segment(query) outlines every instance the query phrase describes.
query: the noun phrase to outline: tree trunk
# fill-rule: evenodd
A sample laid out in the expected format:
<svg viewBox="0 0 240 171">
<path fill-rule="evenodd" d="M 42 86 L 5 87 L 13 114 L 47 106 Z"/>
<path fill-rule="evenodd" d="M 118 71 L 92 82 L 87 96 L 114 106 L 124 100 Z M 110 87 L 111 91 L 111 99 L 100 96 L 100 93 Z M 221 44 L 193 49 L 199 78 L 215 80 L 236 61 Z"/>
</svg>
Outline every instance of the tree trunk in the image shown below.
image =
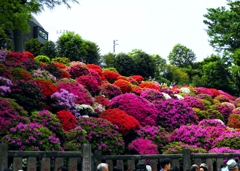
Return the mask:
<svg viewBox="0 0 240 171">
<path fill-rule="evenodd" d="M 19 30 L 14 30 L 13 33 L 14 37 L 13 35 L 14 39 L 14 51 L 17 52 L 23 52 L 24 48 L 23 50 L 23 35 L 21 31 Z"/>
</svg>

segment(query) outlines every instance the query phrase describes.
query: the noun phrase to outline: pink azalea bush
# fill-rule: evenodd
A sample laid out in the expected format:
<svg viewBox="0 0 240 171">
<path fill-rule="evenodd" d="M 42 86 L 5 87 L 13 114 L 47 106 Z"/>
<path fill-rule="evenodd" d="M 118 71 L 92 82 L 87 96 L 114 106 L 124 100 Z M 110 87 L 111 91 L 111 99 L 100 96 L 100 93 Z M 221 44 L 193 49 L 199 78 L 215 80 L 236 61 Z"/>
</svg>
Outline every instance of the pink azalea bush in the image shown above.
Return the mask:
<svg viewBox="0 0 240 171">
<path fill-rule="evenodd" d="M 127 114 L 132 116 L 136 118 L 139 122 L 141 126 L 152 125 L 156 125 L 157 113 L 157 111 L 155 107 L 149 102 L 145 99 L 134 94 L 130 93 L 126 93 L 115 97 L 113 99 L 112 98 L 108 107 L 109 109 L 118 108 L 121 110 L 125 111 Z"/>
<path fill-rule="evenodd" d="M 71 62 L 69 67 L 66 69 L 69 73 L 71 75 L 71 79 L 72 78 L 74 79 L 80 76 L 87 75 L 89 75 L 90 72 L 86 65 L 87 64 L 85 64 L 81 62 Z"/>
<path fill-rule="evenodd" d="M 240 153 L 240 150 L 232 149 L 228 147 L 222 147 L 218 148 L 216 147 L 211 149 L 207 152 L 210 153 Z"/>
<path fill-rule="evenodd" d="M 130 143 L 132 144 L 129 144 L 128 149 L 129 147 L 130 151 L 133 151 L 133 153 L 138 154 L 156 154 L 160 153 L 158 151 L 158 146 L 155 144 L 150 140 L 145 139 L 141 138 L 138 138 L 134 140 Z"/>
<path fill-rule="evenodd" d="M 172 99 L 168 99 L 164 101 L 159 103 L 155 103 L 155 107 L 157 108 L 158 112 L 158 116 L 157 121 L 158 125 L 159 125 L 163 127 L 168 131 L 172 131 L 177 128 L 178 128 L 182 125 L 194 123 L 198 123 L 198 119 L 195 112 L 193 110 L 186 102 L 179 100 Z"/>
<path fill-rule="evenodd" d="M 112 99 L 112 98 L 122 94 L 122 93 L 121 89 L 117 86 L 113 84 L 109 83 L 103 83 L 100 88 L 100 94 L 105 96 L 107 98 Z"/>
<path fill-rule="evenodd" d="M 208 126 L 212 126 L 217 127 L 226 128 L 226 126 L 221 120 L 213 119 L 205 119 L 201 121 L 197 124 L 200 126 L 207 127 Z"/>
<path fill-rule="evenodd" d="M 238 143 L 240 140 L 240 132 L 229 132 L 227 133 L 223 133 L 218 136 L 213 142 L 214 147 L 227 147 L 238 150 L 239 148 L 240 150 L 240 144 Z"/>
<path fill-rule="evenodd" d="M 150 102 L 152 102 L 156 100 L 161 100 L 159 101 L 165 100 L 164 96 L 161 92 L 154 89 L 148 89 L 144 91 L 140 94 L 140 97 L 144 98 Z"/>
<path fill-rule="evenodd" d="M 193 108 L 193 107 L 201 109 L 204 109 L 204 105 L 202 101 L 199 99 L 195 97 L 191 96 L 185 96 L 183 100 L 183 101 L 187 102 L 188 105 Z"/>
</svg>

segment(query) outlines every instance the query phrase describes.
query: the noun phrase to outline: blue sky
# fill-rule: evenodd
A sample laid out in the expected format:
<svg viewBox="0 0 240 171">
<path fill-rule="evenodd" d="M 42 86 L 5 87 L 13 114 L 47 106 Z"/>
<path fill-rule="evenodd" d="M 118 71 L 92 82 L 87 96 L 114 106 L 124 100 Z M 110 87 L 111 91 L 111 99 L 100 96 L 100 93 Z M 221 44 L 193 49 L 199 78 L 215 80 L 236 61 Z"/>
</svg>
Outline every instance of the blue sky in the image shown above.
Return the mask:
<svg viewBox="0 0 240 171">
<path fill-rule="evenodd" d="M 197 60 L 200 61 L 214 52 L 211 46 L 209 46 L 207 33 L 204 29 L 206 28 L 203 22 L 203 15 L 207 13 L 206 8 L 214 8 L 226 5 L 226 0 L 79 0 L 80 5 L 71 3 L 72 8 L 68 10 L 66 6 L 59 6 L 52 10 L 46 9 L 41 13 L 34 16 L 49 33 L 49 40 L 56 41 L 61 34 L 56 31 L 64 30 L 73 31 L 78 34 L 83 38 L 94 42 L 98 44 L 101 50 L 101 54 L 105 54 L 113 51 L 113 40 L 117 39 L 119 45 L 116 46 L 116 53 L 123 52 L 127 53 L 134 49 L 141 49 L 150 54 L 158 54 L 166 59 L 175 44 L 179 43 L 184 45 L 193 50 L 197 57 Z"/>
</svg>

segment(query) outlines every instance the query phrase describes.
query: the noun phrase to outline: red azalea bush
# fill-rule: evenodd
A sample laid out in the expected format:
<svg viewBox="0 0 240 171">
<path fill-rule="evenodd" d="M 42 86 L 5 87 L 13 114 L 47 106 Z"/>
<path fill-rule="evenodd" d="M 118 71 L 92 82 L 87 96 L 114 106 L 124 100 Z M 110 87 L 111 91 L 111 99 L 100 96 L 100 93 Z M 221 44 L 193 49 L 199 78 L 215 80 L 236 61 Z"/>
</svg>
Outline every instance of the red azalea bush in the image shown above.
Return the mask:
<svg viewBox="0 0 240 171">
<path fill-rule="evenodd" d="M 64 69 L 68 67 L 62 63 L 56 62 L 52 62 L 56 67 L 60 69 Z"/>
<path fill-rule="evenodd" d="M 110 100 L 109 100 L 103 96 L 95 96 L 94 99 L 95 97 L 95 102 L 98 102 L 96 103 L 101 104 L 105 106 L 108 106 L 110 102 Z"/>
<path fill-rule="evenodd" d="M 90 74 L 88 73 L 90 73 L 88 68 L 87 68 L 86 64 L 85 64 L 81 62 L 71 62 L 69 68 L 68 66 L 67 70 L 70 74 L 72 79 L 73 78 L 74 79 L 81 76 L 88 75 Z"/>
<path fill-rule="evenodd" d="M 99 65 L 91 64 L 87 64 L 87 68 L 94 70 L 100 75 L 101 75 L 102 71 L 102 69 Z"/>
<path fill-rule="evenodd" d="M 217 89 L 212 88 L 208 89 L 212 92 L 214 98 L 215 97 L 217 96 L 221 94 L 220 93 Z"/>
<path fill-rule="evenodd" d="M 113 84 L 109 83 L 103 83 L 100 88 L 100 94 L 105 96 L 107 98 L 111 99 L 117 96 L 122 94 L 122 93 L 121 89 L 117 86 Z"/>
<path fill-rule="evenodd" d="M 23 62 L 29 59 L 28 56 L 25 55 L 19 52 L 12 52 L 6 55 L 8 56 L 5 57 L 5 61 L 4 62 L 6 66 L 11 67 L 16 67 L 20 66 Z"/>
<path fill-rule="evenodd" d="M 109 121 L 113 124 L 116 124 L 119 128 L 120 132 L 124 135 L 126 135 L 132 131 L 136 130 L 136 129 L 140 128 L 140 125 L 138 121 L 133 117 L 127 114 L 125 111 L 116 108 L 114 109 L 110 109 L 106 110 L 100 114 L 100 117 Z"/>
<path fill-rule="evenodd" d="M 144 90 L 144 89 L 138 86 L 134 85 L 132 87 L 132 92 L 137 95 L 140 95 Z"/>
<path fill-rule="evenodd" d="M 134 94 L 130 93 L 126 93 L 115 97 L 113 99 L 112 98 L 108 107 L 110 109 L 117 108 L 121 110 L 123 110 L 128 114 L 132 116 L 138 120 L 141 126 L 152 125 L 156 125 L 157 115 L 157 109 L 149 102 L 145 99 Z"/>
<path fill-rule="evenodd" d="M 29 58 L 32 59 L 34 59 L 34 56 L 31 52 L 25 51 L 22 53 Z"/>
<path fill-rule="evenodd" d="M 84 86 L 84 88 L 86 88 L 89 92 L 96 93 L 100 90 L 100 87 L 96 79 L 95 78 L 95 77 L 87 75 L 85 76 L 81 76 L 77 78 L 76 77 L 76 81 L 80 84 Z"/>
<path fill-rule="evenodd" d="M 153 102 L 157 100 L 157 101 L 161 101 L 165 100 L 165 99 L 164 95 L 160 92 L 154 89 L 148 89 L 144 91 L 140 94 L 140 97 L 144 98 L 150 102 Z"/>
<path fill-rule="evenodd" d="M 160 153 L 158 151 L 158 146 L 155 144 L 150 140 L 145 139 L 141 138 L 138 138 L 134 140 L 130 143 L 128 147 L 130 150 L 131 151 L 135 154 L 142 154 L 140 155 L 147 154 L 156 154 Z"/>
<path fill-rule="evenodd" d="M 155 84 L 154 83 L 149 81 L 144 81 L 146 82 L 141 82 L 139 86 L 142 88 L 146 88 L 153 89 L 160 91 L 160 87 Z"/>
<path fill-rule="evenodd" d="M 231 114 L 228 119 L 228 121 L 227 125 L 232 128 L 240 128 L 240 115 L 238 114 Z"/>
<path fill-rule="evenodd" d="M 139 82 L 134 79 L 135 78 L 129 77 L 126 79 L 133 85 L 137 85 L 138 87 L 139 83 Z"/>
<path fill-rule="evenodd" d="M 78 83 L 74 80 L 67 79 L 63 79 L 61 80 L 60 80 L 56 83 L 57 85 L 58 90 L 63 89 L 67 90 L 68 92 L 73 94 L 77 96 L 75 100 L 75 103 L 78 104 L 86 104 L 91 105 L 93 101 L 91 94 L 80 84 Z"/>
<path fill-rule="evenodd" d="M 0 137 L 8 133 L 11 127 L 15 127 L 18 123 L 30 123 L 30 119 L 28 117 L 28 113 L 12 99 L 4 98 L 0 97 L 0 109 L 1 107 L 0 114 Z"/>
<path fill-rule="evenodd" d="M 154 103 L 156 108 L 157 108 L 158 113 L 157 124 L 163 127 L 168 131 L 172 131 L 177 128 L 178 128 L 182 125 L 190 124 L 199 122 L 198 121 L 198 117 L 197 117 L 195 112 L 194 111 L 186 102 L 179 100 L 172 99 L 168 99 L 166 100 L 158 103 Z"/>
<path fill-rule="evenodd" d="M 207 88 L 203 87 L 196 87 L 195 90 L 197 94 L 206 94 L 212 97 L 213 97 L 213 93 Z"/>
<path fill-rule="evenodd" d="M 15 68 L 11 68 L 10 71 L 13 76 L 14 76 L 14 80 L 25 80 L 25 81 L 33 79 L 32 78 L 32 77 L 30 73 L 22 68 L 18 68 L 19 67 Z"/>
<path fill-rule="evenodd" d="M 9 68 L 5 65 L 1 63 L 0 64 L 0 76 L 10 79 L 13 79 L 13 76 L 10 71 L 10 68 Z"/>
<path fill-rule="evenodd" d="M 66 70 L 62 69 L 61 71 L 62 75 L 61 73 L 61 78 L 71 78 L 71 76 Z"/>
<path fill-rule="evenodd" d="M 125 76 L 120 75 L 120 76 L 117 77 L 117 80 L 120 80 L 121 79 L 129 82 L 128 78 Z"/>
<path fill-rule="evenodd" d="M 140 75 L 134 75 L 130 77 L 134 79 L 140 84 L 143 80 L 144 82 L 144 78 Z"/>
<path fill-rule="evenodd" d="M 64 130 L 67 131 L 71 130 L 72 129 L 76 126 L 76 119 L 74 115 L 70 112 L 66 110 L 62 110 L 58 112 L 57 113 L 57 117 L 61 122 Z"/>
<path fill-rule="evenodd" d="M 117 86 L 121 89 L 122 93 L 128 93 L 132 91 L 131 83 L 125 80 L 121 79 L 117 80 L 116 80 L 113 84 Z"/>
<path fill-rule="evenodd" d="M 50 96 L 54 93 L 57 92 L 58 88 L 57 90 L 57 86 L 50 81 L 42 79 L 37 79 L 36 82 L 39 83 L 40 87 L 42 91 L 45 96 Z"/>
<path fill-rule="evenodd" d="M 120 75 L 120 74 L 113 71 L 106 70 L 105 69 L 102 73 L 105 79 L 107 79 L 107 81 L 111 83 L 115 82 Z"/>
<path fill-rule="evenodd" d="M 102 79 L 98 72 L 94 71 L 96 70 L 90 69 L 90 76 L 94 77 L 97 81 L 99 86 L 101 85 L 102 81 Z"/>
</svg>

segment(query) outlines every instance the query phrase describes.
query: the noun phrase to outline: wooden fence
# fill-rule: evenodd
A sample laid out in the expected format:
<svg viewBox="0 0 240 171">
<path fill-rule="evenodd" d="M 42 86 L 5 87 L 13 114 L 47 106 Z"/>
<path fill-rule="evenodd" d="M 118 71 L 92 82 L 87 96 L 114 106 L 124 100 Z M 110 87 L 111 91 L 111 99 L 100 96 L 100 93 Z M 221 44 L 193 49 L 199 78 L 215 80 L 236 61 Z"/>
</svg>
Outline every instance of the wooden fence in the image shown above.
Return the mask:
<svg viewBox="0 0 240 171">
<path fill-rule="evenodd" d="M 159 161 L 163 158 L 170 158 L 172 161 L 172 166 L 176 166 L 180 168 L 181 171 L 185 171 L 189 170 L 192 164 L 195 163 L 199 165 L 203 162 L 207 164 L 209 171 L 219 171 L 224 159 L 228 159 L 238 157 L 240 157 L 240 153 L 238 154 L 223 153 L 221 154 L 191 154 L 190 149 L 184 149 L 182 154 L 167 154 L 145 155 L 102 155 L 102 151 L 94 151 L 94 153 L 91 153 L 91 145 L 87 144 L 83 145 L 82 151 L 69 151 L 63 152 L 57 151 L 53 152 L 35 151 L 9 151 L 7 144 L 0 144 L 0 171 L 1 171 L 5 168 L 11 167 L 13 171 L 23 170 L 26 171 L 57 171 L 58 167 L 63 165 L 67 166 L 69 171 L 96 171 L 96 167 L 99 163 L 104 162 L 109 163 L 109 171 L 112 171 L 112 168 L 116 165 L 122 167 L 126 171 L 132 171 L 135 167 L 136 163 L 148 161 L 152 167 L 152 171 L 159 171 L 160 169 Z"/>
</svg>

